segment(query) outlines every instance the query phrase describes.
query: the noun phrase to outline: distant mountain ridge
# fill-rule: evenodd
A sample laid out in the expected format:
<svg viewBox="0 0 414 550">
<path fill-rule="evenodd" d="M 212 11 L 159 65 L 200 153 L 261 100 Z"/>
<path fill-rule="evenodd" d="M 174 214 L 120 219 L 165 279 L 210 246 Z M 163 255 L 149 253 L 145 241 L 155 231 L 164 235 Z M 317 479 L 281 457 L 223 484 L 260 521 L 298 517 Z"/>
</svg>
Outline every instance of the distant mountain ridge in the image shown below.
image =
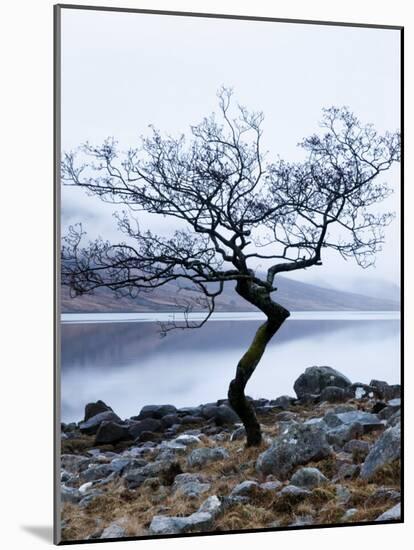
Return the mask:
<svg viewBox="0 0 414 550">
<path fill-rule="evenodd" d="M 277 281 L 278 290 L 273 295 L 275 300 L 291 311 L 398 311 L 400 307 L 399 301 L 374 297 L 356 293 L 340 291 L 297 281 L 284 277 L 279 277 Z M 127 313 L 142 312 L 178 311 L 182 309 L 177 303 L 177 285 L 170 283 L 150 292 L 143 293 L 136 298 L 117 298 L 109 289 L 99 289 L 92 294 L 71 298 L 67 287 L 62 287 L 62 313 L 108 313 L 123 312 Z M 256 311 L 256 308 L 241 298 L 230 284 L 226 284 L 223 293 L 216 299 L 216 312 L 227 312 Z M 184 291 L 178 295 L 187 299 L 191 294 Z M 195 307 L 194 311 L 201 310 L 201 306 Z"/>
</svg>

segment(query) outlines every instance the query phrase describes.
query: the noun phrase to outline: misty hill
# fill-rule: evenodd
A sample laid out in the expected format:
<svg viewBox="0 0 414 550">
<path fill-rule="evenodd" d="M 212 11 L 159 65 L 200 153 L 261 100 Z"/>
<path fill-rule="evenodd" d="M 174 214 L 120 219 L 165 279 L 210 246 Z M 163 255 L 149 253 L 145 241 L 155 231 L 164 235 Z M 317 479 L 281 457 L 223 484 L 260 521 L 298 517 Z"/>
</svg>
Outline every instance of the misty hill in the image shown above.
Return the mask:
<svg viewBox="0 0 414 550">
<path fill-rule="evenodd" d="M 273 295 L 274 299 L 291 311 L 386 311 L 399 310 L 401 304 L 396 300 L 384 299 L 355 293 L 339 291 L 297 281 L 284 277 L 278 277 L 278 291 Z M 184 291 L 179 293 L 176 284 L 171 283 L 150 292 L 144 293 L 134 299 L 130 298 L 117 298 L 109 289 L 99 289 L 93 294 L 70 298 L 67 287 L 62 287 L 62 313 L 89 313 L 177 311 L 181 309 L 177 303 L 177 297 L 188 298 L 192 295 Z M 216 299 L 216 311 L 227 312 L 256 311 L 256 308 L 237 295 L 232 286 L 228 284 L 221 295 Z M 194 306 L 194 312 L 203 308 Z"/>
</svg>

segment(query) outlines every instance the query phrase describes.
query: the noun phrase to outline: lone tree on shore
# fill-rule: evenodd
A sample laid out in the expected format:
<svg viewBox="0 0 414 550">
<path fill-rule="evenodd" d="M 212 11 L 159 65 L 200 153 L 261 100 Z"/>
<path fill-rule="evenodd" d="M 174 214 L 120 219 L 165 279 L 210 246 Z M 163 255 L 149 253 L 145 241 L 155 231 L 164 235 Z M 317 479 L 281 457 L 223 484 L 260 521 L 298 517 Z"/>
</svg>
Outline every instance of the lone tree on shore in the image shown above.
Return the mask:
<svg viewBox="0 0 414 550">
<path fill-rule="evenodd" d="M 392 214 L 375 211 L 375 206 L 391 193 L 386 183 L 376 181 L 377 177 L 401 157 L 399 133 L 378 134 L 371 125 L 364 125 L 346 108 L 330 108 L 323 111 L 321 135 L 313 135 L 299 143 L 306 153 L 306 161 L 293 163 L 278 160 L 268 163 L 261 149 L 263 115 L 238 106 L 232 116 L 231 90 L 221 89 L 219 93 L 219 116 L 212 115 L 191 128 L 190 138 L 163 136 L 155 129 L 134 148 L 120 154 L 114 139 L 107 139 L 100 147 L 86 143 L 75 153 L 64 153 L 62 163 L 62 180 L 65 184 L 83 188 L 103 201 L 127 206 L 122 215 L 117 214 L 119 230 L 125 234 L 125 241 L 114 244 L 99 239 L 84 246 L 82 225 L 70 227 L 62 248 L 62 282 L 70 287 L 72 295 L 80 295 L 104 286 L 117 293 L 135 296 L 175 281 L 179 288 L 185 288 L 183 306 L 187 314 L 194 305 L 204 308 L 205 316 L 201 322 L 193 322 L 186 313 L 183 322 L 162 327 L 165 332 L 173 328 L 198 328 L 209 319 L 226 282 L 233 282 L 237 293 L 264 313 L 267 319 L 258 329 L 247 351 L 239 361 L 234 379 L 229 383 L 228 400 L 245 426 L 248 446 L 258 446 L 263 438 L 252 406 L 245 396 L 244 390 L 271 339 L 290 315 L 289 311 L 273 299 L 279 274 L 322 265 L 323 251 L 330 249 L 336 251 L 344 258 L 353 258 L 363 268 L 371 266 L 383 242 L 383 229 L 392 219 Z M 141 211 L 176 218 L 179 228 L 166 238 L 140 228 L 136 213 Z M 261 272 L 253 268 L 259 261 L 262 265 Z"/>
</svg>

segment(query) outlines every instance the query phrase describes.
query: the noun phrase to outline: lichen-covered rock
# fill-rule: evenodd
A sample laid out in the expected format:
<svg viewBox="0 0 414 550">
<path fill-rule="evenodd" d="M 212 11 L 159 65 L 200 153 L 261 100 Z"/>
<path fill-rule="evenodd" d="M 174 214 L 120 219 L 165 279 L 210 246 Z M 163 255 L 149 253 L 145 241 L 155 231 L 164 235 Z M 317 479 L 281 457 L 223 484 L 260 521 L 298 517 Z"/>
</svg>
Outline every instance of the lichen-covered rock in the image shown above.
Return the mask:
<svg viewBox="0 0 414 550">
<path fill-rule="evenodd" d="M 325 432 L 317 425 L 313 425 L 295 424 L 290 427 L 287 432 L 275 438 L 271 446 L 259 456 L 256 465 L 256 470 L 261 473 L 266 474 L 272 474 L 281 479 L 287 479 L 294 468 L 299 465 L 305 465 L 311 461 L 315 461 L 323 459 L 331 454 L 332 450 L 327 441 Z"/>
<path fill-rule="evenodd" d="M 295 472 L 290 481 L 290 484 L 299 487 L 307 489 L 312 489 L 319 486 L 323 485 L 329 481 L 326 477 L 319 469 L 310 467 L 302 467 Z"/>
<path fill-rule="evenodd" d="M 399 458 L 400 458 L 401 448 L 401 434 L 400 425 L 398 424 L 397 426 L 388 428 L 376 442 L 369 453 L 362 466 L 360 475 L 364 479 L 371 479 L 379 469 Z"/>
<path fill-rule="evenodd" d="M 352 385 L 350 380 L 345 376 L 331 367 L 325 366 L 314 366 L 306 369 L 304 373 L 300 375 L 294 384 L 294 389 L 299 399 L 303 398 L 306 395 L 319 395 L 327 386 L 334 386 L 340 388 L 348 388 Z"/>
<path fill-rule="evenodd" d="M 208 463 L 217 461 L 225 459 L 229 457 L 229 454 L 227 450 L 221 447 L 207 448 L 209 447 L 201 447 L 203 448 L 194 449 L 190 454 L 187 459 L 188 465 L 191 467 L 198 467 L 200 468 L 204 466 Z"/>
</svg>

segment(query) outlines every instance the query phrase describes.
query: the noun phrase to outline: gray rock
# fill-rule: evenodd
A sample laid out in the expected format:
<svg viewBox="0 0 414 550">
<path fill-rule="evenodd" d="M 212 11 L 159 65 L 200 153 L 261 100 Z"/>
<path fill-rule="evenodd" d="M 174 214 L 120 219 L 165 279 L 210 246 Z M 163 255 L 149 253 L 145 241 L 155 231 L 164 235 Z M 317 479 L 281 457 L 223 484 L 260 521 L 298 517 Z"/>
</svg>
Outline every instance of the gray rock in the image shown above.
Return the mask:
<svg viewBox="0 0 414 550">
<path fill-rule="evenodd" d="M 400 520 L 401 516 L 401 504 L 399 503 L 394 506 L 390 509 L 384 512 L 384 513 L 377 517 L 375 521 L 393 521 Z"/>
<path fill-rule="evenodd" d="M 320 395 L 320 401 L 323 402 L 335 403 L 339 402 L 343 402 L 352 397 L 353 393 L 340 387 L 332 386 L 326 386 L 322 391 Z"/>
<path fill-rule="evenodd" d="M 328 478 L 317 468 L 306 467 L 302 467 L 294 473 L 290 481 L 290 484 L 295 486 L 300 487 L 307 489 L 312 489 L 328 482 Z"/>
<path fill-rule="evenodd" d="M 171 517 L 160 515 L 154 517 L 151 522 L 149 529 L 150 534 L 154 535 L 167 534 L 177 534 L 195 531 L 201 531 L 208 530 L 212 526 L 214 518 L 213 518 L 212 514 L 205 512 L 196 512 L 187 517 Z"/>
<path fill-rule="evenodd" d="M 175 406 L 168 404 L 162 405 L 148 405 L 143 407 L 137 417 L 134 417 L 134 419 L 142 420 L 147 418 L 160 419 L 168 415 L 173 414 L 177 414 L 177 410 Z"/>
<path fill-rule="evenodd" d="M 177 414 L 167 414 L 161 418 L 161 423 L 163 427 L 163 428 L 167 428 L 171 427 L 175 425 L 181 424 L 181 420 L 178 416 Z"/>
<path fill-rule="evenodd" d="M 122 473 L 125 469 L 126 468 L 132 464 L 132 459 L 128 458 L 114 458 L 109 465 L 110 469 L 114 472 Z"/>
<path fill-rule="evenodd" d="M 387 423 L 386 421 L 387 427 L 394 427 L 399 424 L 400 424 L 401 420 L 401 411 L 399 410 L 393 414 L 387 421 Z"/>
<path fill-rule="evenodd" d="M 130 438 L 127 426 L 119 424 L 115 422 L 109 421 L 105 421 L 100 424 L 95 437 L 95 445 L 113 443 Z"/>
<path fill-rule="evenodd" d="M 76 504 L 81 500 L 82 496 L 78 489 L 72 487 L 68 487 L 65 485 L 61 485 L 60 498 L 61 496 L 61 502 L 64 503 L 66 502 Z"/>
<path fill-rule="evenodd" d="M 97 465 L 92 463 L 88 468 L 81 473 L 81 477 L 84 482 L 96 481 L 105 478 L 110 475 L 113 471 L 109 464 L 101 464 Z"/>
<path fill-rule="evenodd" d="M 332 428 L 326 432 L 327 442 L 336 447 L 341 447 L 347 442 L 360 436 L 364 433 L 364 429 L 360 423 L 356 422 L 352 424 L 343 424 L 334 428 Z"/>
<path fill-rule="evenodd" d="M 88 403 L 85 407 L 84 422 L 85 422 L 94 416 L 95 416 L 103 412 L 111 411 L 113 412 L 112 408 L 105 404 L 102 400 L 98 400 L 97 402 Z"/>
<path fill-rule="evenodd" d="M 360 424 L 362 426 L 364 433 L 369 433 L 376 430 L 380 430 L 384 429 L 384 425 L 378 417 L 377 415 L 363 411 L 356 410 L 342 413 L 328 413 L 324 418 L 324 422 L 330 427 L 336 427 L 342 425 Z"/>
<path fill-rule="evenodd" d="M 396 398 L 401 398 L 401 389 L 400 385 L 390 385 L 384 381 L 375 380 L 371 380 L 370 385 L 374 390 L 377 395 L 380 399 L 390 400 Z"/>
<path fill-rule="evenodd" d="M 128 535 L 125 530 L 125 529 L 118 524 L 117 523 L 113 523 L 106 528 L 105 528 L 100 537 L 100 539 L 107 539 L 122 538 Z"/>
<path fill-rule="evenodd" d="M 386 407 L 380 411 L 378 415 L 381 419 L 386 420 L 387 420 L 392 417 L 395 413 L 399 411 L 401 407 L 401 399 L 399 398 L 389 400 Z"/>
<path fill-rule="evenodd" d="M 131 438 L 137 438 L 144 432 L 156 432 L 162 430 L 162 426 L 161 421 L 154 418 L 149 418 L 149 417 L 142 420 L 133 423 L 129 425 L 128 431 Z"/>
<path fill-rule="evenodd" d="M 319 367 L 315 366 L 307 368 L 303 374 L 301 374 L 294 384 L 294 389 L 298 397 L 301 398 L 306 395 L 313 394 L 319 395 L 327 386 L 334 386 L 340 388 L 348 388 L 352 385 L 348 378 L 331 367 L 325 366 Z"/>
<path fill-rule="evenodd" d="M 176 476 L 172 488 L 173 492 L 182 494 L 186 496 L 195 498 L 206 492 L 211 488 L 211 484 L 206 481 L 205 477 L 199 474 L 184 473 Z"/>
<path fill-rule="evenodd" d="M 201 505 L 198 510 L 198 512 L 210 514 L 214 519 L 221 513 L 223 508 L 221 500 L 215 495 L 212 495 L 205 500 Z"/>
<path fill-rule="evenodd" d="M 61 465 L 63 469 L 69 472 L 74 474 L 78 473 L 87 467 L 90 463 L 91 459 L 82 455 L 63 454 L 61 457 Z"/>
<path fill-rule="evenodd" d="M 229 454 L 227 450 L 221 447 L 207 448 L 209 447 L 201 447 L 203 448 L 194 449 L 190 454 L 187 459 L 188 465 L 191 467 L 198 467 L 200 468 L 204 466 L 208 463 L 223 460 L 229 457 Z"/>
<path fill-rule="evenodd" d="M 102 422 L 107 421 L 112 421 L 118 423 L 122 423 L 122 421 L 114 412 L 110 411 L 106 411 L 98 414 L 94 416 L 89 418 L 86 422 L 80 423 L 79 428 L 82 433 L 89 435 L 94 435 L 97 431 Z"/>
<path fill-rule="evenodd" d="M 223 404 L 218 407 L 216 413 L 214 417 L 216 424 L 220 426 L 225 425 L 231 425 L 236 424 L 240 422 L 239 416 L 235 413 L 233 409 L 228 406 Z"/>
<path fill-rule="evenodd" d="M 240 483 L 233 488 L 230 494 L 230 497 L 242 496 L 246 497 L 250 497 L 259 486 L 258 482 L 251 480 L 246 480 L 241 483 Z"/>
<path fill-rule="evenodd" d="M 282 487 L 282 483 L 280 481 L 276 480 L 272 481 L 268 481 L 260 484 L 260 489 L 266 491 L 277 491 Z"/>
<path fill-rule="evenodd" d="M 379 469 L 399 458 L 400 458 L 401 448 L 401 435 L 400 424 L 394 427 L 388 428 L 376 442 L 371 449 L 361 468 L 361 477 L 364 479 L 371 479 Z"/>
<path fill-rule="evenodd" d="M 327 441 L 325 432 L 318 425 L 308 425 L 298 424 L 290 427 L 287 432 L 275 438 L 272 444 L 266 451 L 259 455 L 256 465 L 256 470 L 264 474 L 273 474 L 282 479 L 287 479 L 290 474 L 295 467 L 301 465 L 305 465 L 311 461 L 316 461 L 325 458 L 331 454 L 332 450 Z"/>
</svg>

